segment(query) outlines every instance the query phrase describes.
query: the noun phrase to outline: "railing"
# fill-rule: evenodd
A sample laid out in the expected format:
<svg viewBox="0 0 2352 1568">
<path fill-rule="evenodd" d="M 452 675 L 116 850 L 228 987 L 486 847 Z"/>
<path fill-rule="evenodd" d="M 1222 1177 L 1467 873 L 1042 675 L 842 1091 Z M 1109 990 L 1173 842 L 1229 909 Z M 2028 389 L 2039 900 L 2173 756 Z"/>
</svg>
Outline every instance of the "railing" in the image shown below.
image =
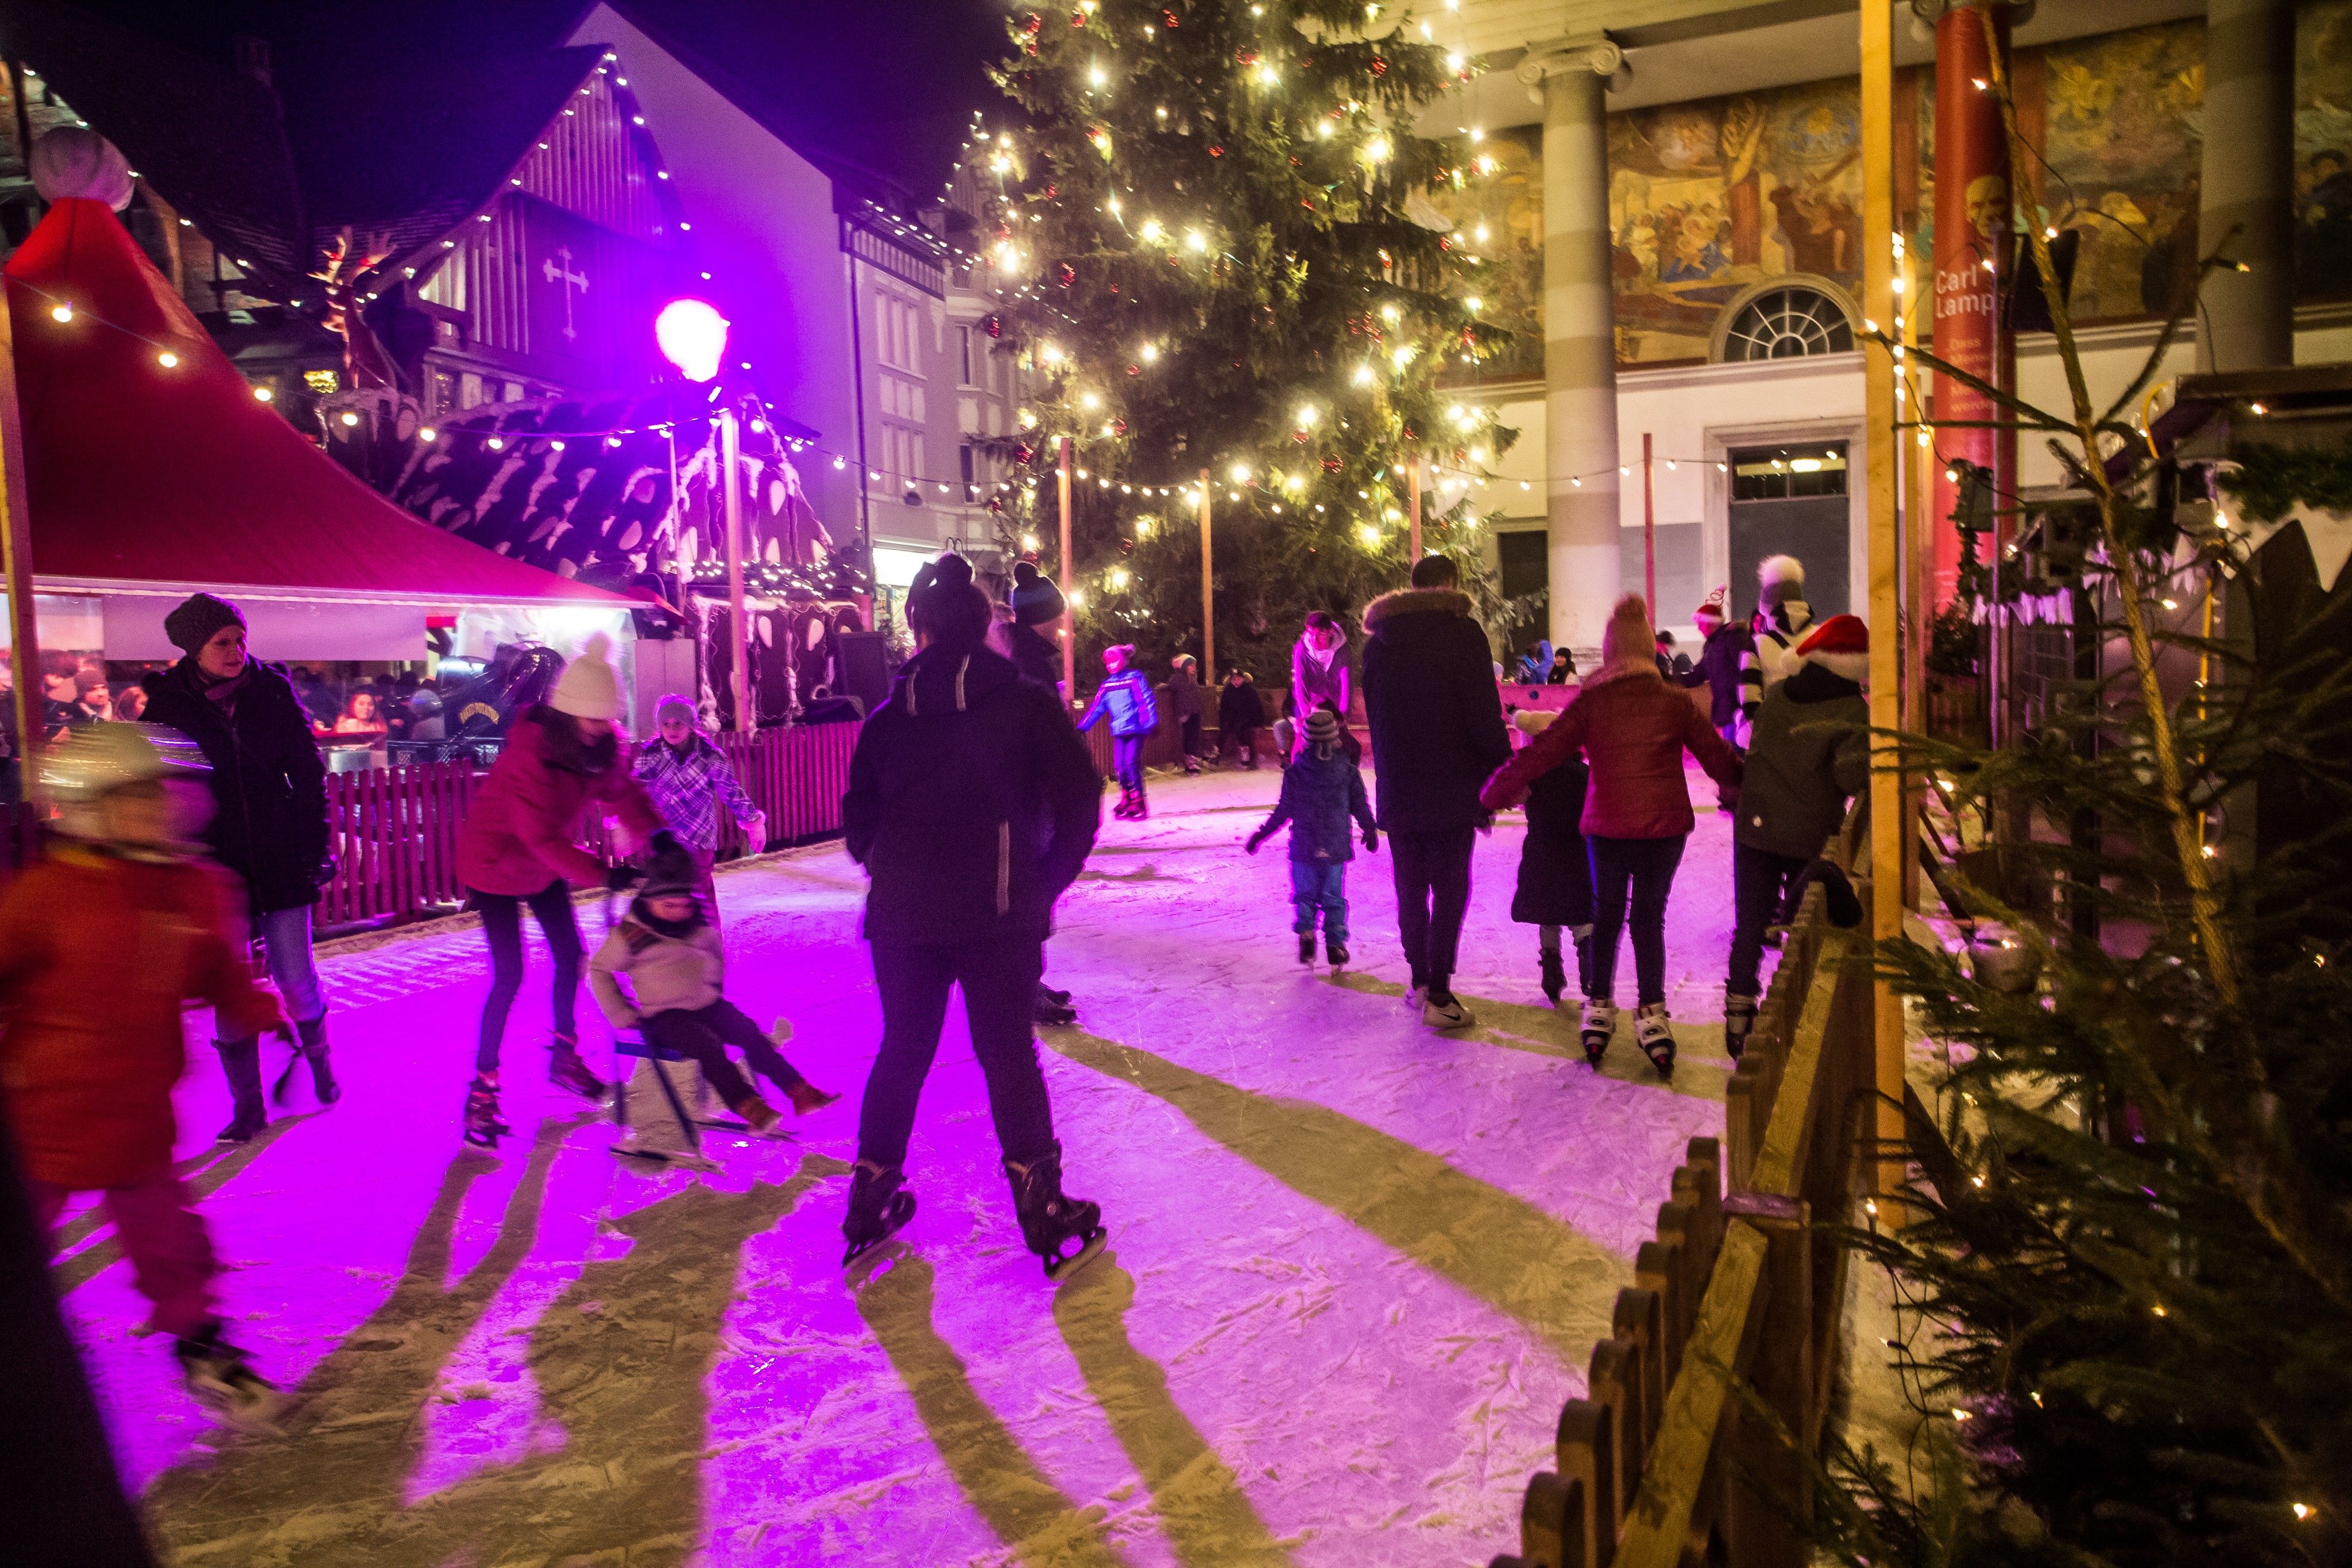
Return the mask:
<svg viewBox="0 0 2352 1568">
<path fill-rule="evenodd" d="M 314 925 L 325 930 L 403 922 L 455 912 L 467 896 L 456 865 L 458 831 L 483 777 L 468 760 L 331 774 L 327 780 L 330 841 L 337 858 L 337 873 L 324 890 Z M 722 858 L 821 837 L 840 831 L 840 807 L 859 725 L 848 723 L 765 730 L 753 737 L 722 736 L 718 742 L 766 819 L 764 842 L 753 846 L 731 822 L 722 829 L 719 849 Z M 606 853 L 608 841 L 602 821 L 591 821 L 582 830 L 591 849 Z"/>
<path fill-rule="evenodd" d="M 1786 1510 L 1802 1510 L 1805 1467 L 1780 1433 L 1814 1451 L 1828 1406 L 1841 1318 L 1846 1253 L 1812 1237 L 1813 1216 L 1842 1221 L 1853 1194 L 1857 1124 L 1873 1082 L 1867 883 L 1857 882 L 1865 920 L 1853 933 L 1829 925 L 1821 887 L 1809 888 L 1727 1094 L 1725 1144 L 1695 1138 L 1660 1212 L 1655 1239 L 1636 1253 L 1636 1284 L 1619 1292 L 1611 1335 L 1593 1349 L 1586 1395 L 1562 1411 L 1555 1471 L 1536 1476 L 1525 1493 L 1519 1554 L 1496 1557 L 1490 1568 L 1662 1568 L 1696 1561 L 1736 1568 L 1801 1568 L 1811 1556 Z M 1843 868 L 1861 864 L 1864 814 L 1857 806 L 1830 854 Z M 1738 1381 L 1771 1418 L 1762 1420 L 1733 1382 Z"/>
</svg>

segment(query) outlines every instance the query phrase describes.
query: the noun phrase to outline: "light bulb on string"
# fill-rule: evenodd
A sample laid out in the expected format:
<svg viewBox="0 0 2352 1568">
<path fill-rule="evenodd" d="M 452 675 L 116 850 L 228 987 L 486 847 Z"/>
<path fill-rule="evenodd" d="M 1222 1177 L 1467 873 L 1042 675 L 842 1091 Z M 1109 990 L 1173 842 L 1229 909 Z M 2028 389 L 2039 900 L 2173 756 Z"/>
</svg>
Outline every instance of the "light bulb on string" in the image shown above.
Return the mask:
<svg viewBox="0 0 2352 1568">
<path fill-rule="evenodd" d="M 70 302 L 61 301 L 51 308 L 50 314 L 53 319 L 61 324 L 70 323 L 74 318 L 74 308 Z"/>
<path fill-rule="evenodd" d="M 179 356 L 172 350 L 167 350 L 158 352 L 156 358 L 159 365 L 166 370 L 175 368 L 180 362 Z"/>
<path fill-rule="evenodd" d="M 266 403 L 274 401 L 274 390 L 265 384 L 252 388 L 253 395 L 257 401 Z"/>
</svg>

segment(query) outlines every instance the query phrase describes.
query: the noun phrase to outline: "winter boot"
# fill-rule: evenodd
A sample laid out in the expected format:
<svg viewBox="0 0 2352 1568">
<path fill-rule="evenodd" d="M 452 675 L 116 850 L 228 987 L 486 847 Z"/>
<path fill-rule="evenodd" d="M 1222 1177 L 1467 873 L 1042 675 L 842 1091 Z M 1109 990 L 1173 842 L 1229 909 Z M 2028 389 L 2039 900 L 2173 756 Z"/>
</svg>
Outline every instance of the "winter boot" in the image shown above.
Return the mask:
<svg viewBox="0 0 2352 1568">
<path fill-rule="evenodd" d="M 555 1036 L 551 1046 L 550 1082 L 591 1102 L 602 1103 L 607 1092 L 607 1085 L 590 1070 L 577 1053 L 575 1040 L 560 1034 Z"/>
<path fill-rule="evenodd" d="M 1675 1042 L 1666 1008 L 1664 1003 L 1643 1004 L 1638 1008 L 1634 1026 L 1636 1043 L 1652 1063 L 1662 1079 L 1671 1078 L 1675 1056 Z"/>
<path fill-rule="evenodd" d="M 1613 1001 L 1588 998 L 1583 1005 L 1580 1022 L 1580 1038 L 1588 1063 L 1597 1070 L 1614 1035 L 1617 1019 L 1617 1009 Z"/>
<path fill-rule="evenodd" d="M 1061 1026 L 1076 1022 L 1076 1010 L 1069 1005 L 1067 992 L 1055 992 L 1040 985 L 1033 998 L 1033 1022 L 1042 1026 Z"/>
<path fill-rule="evenodd" d="M 495 1150 L 498 1138 L 512 1132 L 499 1114 L 497 1087 L 478 1075 L 470 1082 L 464 1109 L 464 1142 L 479 1147 Z"/>
<path fill-rule="evenodd" d="M 824 1092 L 804 1080 L 788 1087 L 786 1093 L 796 1115 L 804 1115 L 835 1103 L 840 1099 L 840 1094 Z"/>
<path fill-rule="evenodd" d="M 1747 1039 L 1753 1028 L 1759 1006 L 1759 998 L 1730 995 L 1726 998 L 1724 1030 L 1726 1047 L 1730 1057 L 1736 1061 L 1741 1058 Z"/>
<path fill-rule="evenodd" d="M 1297 933 L 1297 961 L 1304 966 L 1312 966 L 1314 959 L 1316 944 L 1314 933 L 1310 931 Z"/>
<path fill-rule="evenodd" d="M 244 1352 L 221 1339 L 221 1323 L 216 1319 L 195 1335 L 177 1339 L 174 1349 L 184 1384 L 194 1397 L 223 1424 L 239 1431 L 260 1436 L 283 1436 L 274 1419 L 284 1403 L 277 1388 L 253 1371 Z"/>
<path fill-rule="evenodd" d="M 1048 1281 L 1057 1281 L 1091 1259 L 1099 1249 L 1105 1234 L 1098 1204 L 1066 1197 L 1061 1189 L 1061 1149 L 1057 1141 L 1041 1156 L 1024 1166 L 1007 1158 L 1003 1163 L 1027 1248 L 1040 1256 Z"/>
<path fill-rule="evenodd" d="M 755 1136 L 772 1139 L 782 1139 L 787 1135 L 782 1131 L 780 1113 L 758 1094 L 751 1094 L 729 1106 L 730 1111 L 743 1121 Z"/>
<path fill-rule="evenodd" d="M 1334 972 L 1341 970 L 1349 961 L 1349 950 L 1342 940 L 1328 936 L 1327 932 L 1326 949 L 1327 961 Z"/>
<path fill-rule="evenodd" d="M 297 1025 L 299 1042 L 297 1056 L 291 1058 L 272 1089 L 273 1101 L 283 1107 L 291 1097 L 294 1074 L 298 1061 L 309 1061 L 317 1102 L 322 1107 L 333 1104 L 340 1097 L 340 1089 L 331 1068 L 324 1013 L 318 1018 Z"/>
<path fill-rule="evenodd" d="M 1540 985 L 1549 1004 L 1557 1008 L 1566 989 L 1567 981 L 1561 952 L 1556 947 L 1539 948 Z"/>
<path fill-rule="evenodd" d="M 233 1099 L 233 1118 L 217 1135 L 219 1142 L 247 1143 L 268 1124 L 260 1081 L 259 1040 L 254 1037 L 241 1040 L 215 1041 Z"/>
<path fill-rule="evenodd" d="M 847 1243 L 844 1258 L 845 1269 L 903 1228 L 916 1210 L 916 1198 L 902 1189 L 903 1169 L 895 1166 L 887 1169 L 861 1159 L 855 1167 L 843 1232 Z"/>
</svg>

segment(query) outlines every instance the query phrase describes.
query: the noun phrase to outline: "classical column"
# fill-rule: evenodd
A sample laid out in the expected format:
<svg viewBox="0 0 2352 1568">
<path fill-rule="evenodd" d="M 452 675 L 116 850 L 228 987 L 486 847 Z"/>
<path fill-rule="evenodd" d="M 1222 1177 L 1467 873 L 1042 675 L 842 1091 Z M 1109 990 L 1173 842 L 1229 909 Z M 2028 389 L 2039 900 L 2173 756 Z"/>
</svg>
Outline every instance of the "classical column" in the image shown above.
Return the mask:
<svg viewBox="0 0 2352 1568">
<path fill-rule="evenodd" d="M 1555 646 L 1596 647 L 1621 586 L 1619 475 L 1610 199 L 1604 103 L 1606 83 L 1625 65 L 1622 49 L 1605 38 L 1589 38 L 1532 49 L 1517 72 L 1543 107 L 1544 321 L 1549 632 Z"/>
<path fill-rule="evenodd" d="M 2293 128 L 2295 6 L 2291 0 L 2208 0 L 2200 246 L 2247 266 L 2245 273 L 2223 268 L 2209 275 L 2202 289 L 2198 353 L 2200 370 L 2231 371 L 2293 364 Z"/>
</svg>

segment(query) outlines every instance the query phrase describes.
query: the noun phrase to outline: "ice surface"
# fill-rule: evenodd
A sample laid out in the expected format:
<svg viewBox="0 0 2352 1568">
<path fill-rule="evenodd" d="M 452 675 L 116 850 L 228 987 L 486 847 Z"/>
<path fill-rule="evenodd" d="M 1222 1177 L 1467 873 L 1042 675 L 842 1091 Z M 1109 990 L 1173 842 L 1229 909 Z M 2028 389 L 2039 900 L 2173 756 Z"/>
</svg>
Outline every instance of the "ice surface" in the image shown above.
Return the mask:
<svg viewBox="0 0 2352 1568">
<path fill-rule="evenodd" d="M 1720 1129 L 1720 970 L 1730 915 L 1727 821 L 1704 813 L 1671 907 L 1670 967 L 1685 1056 L 1673 1085 L 1659 1084 L 1625 1034 L 1598 1076 L 1536 988 L 1535 932 L 1507 920 L 1521 831 L 1512 817 L 1481 842 L 1459 989 L 1481 1027 L 1439 1037 L 1404 1012 L 1386 851 L 1350 871 L 1356 969 L 1338 978 L 1295 964 L 1282 839 L 1250 859 L 1237 846 L 1276 792 L 1274 772 L 1154 782 L 1151 821 L 1111 824 L 1049 947 L 1049 978 L 1076 992 L 1082 1025 L 1049 1032 L 1044 1054 L 1073 1191 L 1104 1205 L 1109 1251 L 1056 1291 L 1020 1246 L 970 1044 L 952 1016 L 908 1165 L 921 1207 L 895 1265 L 854 1296 L 840 1282 L 838 1221 L 878 1009 L 856 921 L 863 878 L 835 846 L 722 874 L 736 1000 L 761 1019 L 790 1015 L 795 1064 L 848 1099 L 796 1124 L 797 1145 L 711 1137 L 719 1174 L 650 1173 L 611 1157 L 612 1126 L 543 1083 L 544 954 L 508 1036 L 506 1113 L 518 1130 L 495 1158 L 463 1150 L 457 1127 L 486 967 L 478 932 L 420 937 L 329 961 L 342 1104 L 284 1118 L 255 1146 L 221 1155 L 205 1141 L 226 1111 L 206 1050 L 180 1096 L 185 1153 L 232 1272 L 223 1283 L 235 1333 L 299 1401 L 284 1441 L 221 1437 L 178 1388 L 103 1228 L 70 1215 L 61 1281 L 125 1464 L 164 1546 L 180 1564 L 798 1564 L 802 1563 L 1473 1565 L 1513 1546 L 1525 1479 L 1549 1463 L 1554 1427 L 1689 1135 Z M 583 1001 L 592 1063 L 609 1066 L 609 1037 Z"/>
</svg>

